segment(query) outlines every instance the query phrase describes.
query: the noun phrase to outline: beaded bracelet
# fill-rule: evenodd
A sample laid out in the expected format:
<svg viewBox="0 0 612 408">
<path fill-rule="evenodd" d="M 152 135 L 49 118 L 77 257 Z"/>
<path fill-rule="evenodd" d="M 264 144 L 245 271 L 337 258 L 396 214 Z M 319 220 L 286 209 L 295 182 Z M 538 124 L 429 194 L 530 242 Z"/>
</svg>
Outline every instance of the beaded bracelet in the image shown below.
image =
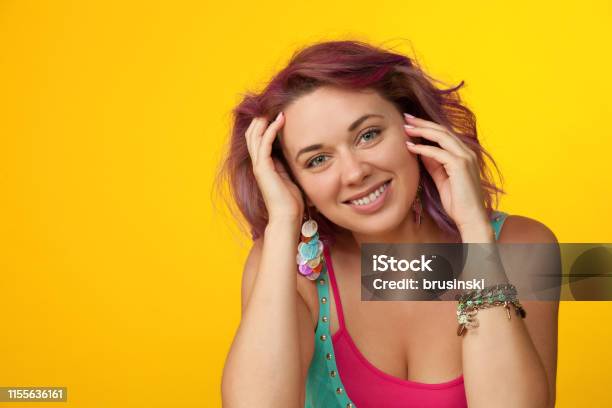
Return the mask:
<svg viewBox="0 0 612 408">
<path fill-rule="evenodd" d="M 526 317 L 526 312 L 520 303 L 517 298 L 517 291 L 514 285 L 510 284 L 499 284 L 482 289 L 471 291 L 464 294 L 458 298 L 457 313 L 458 326 L 457 335 L 462 336 L 468 328 L 472 329 L 478 327 L 479 323 L 476 317 L 478 310 L 498 306 L 505 306 L 508 320 L 511 320 L 510 309 L 510 304 L 514 305 L 517 316 L 524 318 Z"/>
</svg>

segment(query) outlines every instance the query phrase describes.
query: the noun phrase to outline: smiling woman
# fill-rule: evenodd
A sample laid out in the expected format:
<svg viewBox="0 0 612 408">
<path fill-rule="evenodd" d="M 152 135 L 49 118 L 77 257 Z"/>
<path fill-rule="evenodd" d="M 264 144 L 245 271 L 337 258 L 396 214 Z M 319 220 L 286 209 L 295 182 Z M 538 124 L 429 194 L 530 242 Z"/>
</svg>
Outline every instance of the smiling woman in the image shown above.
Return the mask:
<svg viewBox="0 0 612 408">
<path fill-rule="evenodd" d="M 221 388 L 225 406 L 388 407 L 459 407 L 502 406 L 541 407 L 554 406 L 556 355 L 557 303 L 526 305 L 532 319 L 504 321 L 502 308 L 492 307 L 479 313 L 480 328 L 470 327 L 466 336 L 449 336 L 456 326 L 455 302 L 360 302 L 360 244 L 367 243 L 556 242 L 553 233 L 537 221 L 496 211 L 497 195 L 501 193 L 484 161 L 494 162 L 478 142 L 474 114 L 460 102 L 458 88 L 442 89 L 408 57 L 367 44 L 349 41 L 319 43 L 299 51 L 260 94 L 248 94 L 236 109 L 234 127 L 216 184 L 221 192 L 230 184 L 228 205 L 236 204 L 249 227 L 254 244 L 243 270 L 242 320 L 226 362 Z"/>
</svg>

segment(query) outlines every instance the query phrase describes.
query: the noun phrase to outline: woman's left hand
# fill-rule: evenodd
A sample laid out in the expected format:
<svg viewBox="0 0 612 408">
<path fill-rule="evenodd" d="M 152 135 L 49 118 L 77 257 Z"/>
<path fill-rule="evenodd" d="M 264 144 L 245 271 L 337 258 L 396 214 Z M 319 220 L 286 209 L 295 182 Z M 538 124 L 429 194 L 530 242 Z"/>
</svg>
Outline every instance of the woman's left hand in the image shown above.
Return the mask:
<svg viewBox="0 0 612 408">
<path fill-rule="evenodd" d="M 445 127 L 433 122 L 422 119 L 410 117 L 404 114 L 405 121 L 409 125 L 404 125 L 405 132 L 412 138 L 419 137 L 435 142 L 438 146 L 419 144 L 414 144 L 412 140 L 406 142 L 407 147 L 410 152 L 420 155 L 424 166 L 434 181 L 440 196 L 443 207 L 447 213 L 454 221 L 462 235 L 475 231 L 480 231 L 488 234 L 491 227 L 485 209 L 477 155 L 469 148 L 455 135 Z"/>
</svg>

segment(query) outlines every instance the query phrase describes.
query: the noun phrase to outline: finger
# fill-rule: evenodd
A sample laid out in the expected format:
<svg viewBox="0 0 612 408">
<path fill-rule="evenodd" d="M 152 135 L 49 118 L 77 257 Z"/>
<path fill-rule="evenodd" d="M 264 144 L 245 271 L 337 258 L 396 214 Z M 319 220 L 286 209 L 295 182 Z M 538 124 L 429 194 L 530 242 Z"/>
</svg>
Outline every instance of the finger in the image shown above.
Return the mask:
<svg viewBox="0 0 612 408">
<path fill-rule="evenodd" d="M 271 156 L 273 142 L 276 137 L 278 132 L 281 128 L 284 123 L 284 116 L 282 112 L 280 112 L 272 123 L 268 127 L 262 137 L 258 152 L 258 159 L 264 159 Z"/>
<path fill-rule="evenodd" d="M 452 135 L 445 130 L 422 127 L 416 127 L 410 128 L 405 126 L 404 128 L 407 134 L 414 136 L 420 136 L 437 143 L 444 149 L 460 157 L 467 159 L 471 159 L 471 154 L 468 152 L 469 148 L 465 147 L 461 141 L 456 136 Z"/>
<path fill-rule="evenodd" d="M 404 113 L 403 115 L 405 120 L 408 124 L 420 127 L 427 127 L 440 130 L 442 131 L 446 131 L 447 129 L 443 126 L 435 122 L 426 120 L 425 119 L 417 118 L 411 115 Z"/>
<path fill-rule="evenodd" d="M 419 144 L 415 144 L 411 142 L 406 142 L 408 149 L 414 153 L 433 158 L 439 162 L 444 165 L 453 164 L 456 160 L 452 154 L 445 150 L 438 147 L 427 145 Z"/>
<path fill-rule="evenodd" d="M 256 138 L 257 128 L 261 123 L 261 121 L 266 119 L 259 117 L 255 117 L 252 121 L 246 133 L 249 151 L 249 152 L 253 161 L 255 159 L 256 145 Z"/>
<path fill-rule="evenodd" d="M 468 172 L 473 174 L 471 170 L 475 169 L 475 173 L 478 174 L 478 169 L 474 166 L 470 166 L 470 162 L 445 150 L 435 146 L 419 144 L 415 144 L 411 142 L 405 142 L 409 150 L 416 154 L 434 159 L 444 165 L 447 171 L 461 170 L 466 169 Z"/>
<path fill-rule="evenodd" d="M 252 158 L 252 147 L 251 149 L 252 141 L 252 135 L 251 137 L 252 130 L 256 121 L 256 118 L 253 118 L 250 123 L 246 131 L 245 132 L 245 137 L 247 148 L 250 157 L 251 156 Z"/>
<path fill-rule="evenodd" d="M 433 146 L 414 144 L 410 145 L 407 141 L 407 146 L 412 152 L 421 156 L 421 160 L 426 169 L 430 174 L 436 185 L 441 185 L 441 182 L 445 180 L 448 176 L 445 166 L 451 164 L 453 160 L 452 155 L 444 150 Z"/>
<path fill-rule="evenodd" d="M 268 123 L 267 119 L 263 117 L 258 117 L 251 131 L 251 142 L 252 160 L 255 165 L 258 160 L 258 153 L 262 135 L 263 132 Z"/>
<path fill-rule="evenodd" d="M 439 124 L 435 122 L 426 120 L 421 118 L 417 118 L 404 112 L 404 118 L 407 123 L 416 127 L 422 127 L 436 129 L 446 133 L 450 135 L 467 153 L 469 155 L 477 159 L 476 153 L 464 142 L 451 131 L 446 127 Z"/>
</svg>

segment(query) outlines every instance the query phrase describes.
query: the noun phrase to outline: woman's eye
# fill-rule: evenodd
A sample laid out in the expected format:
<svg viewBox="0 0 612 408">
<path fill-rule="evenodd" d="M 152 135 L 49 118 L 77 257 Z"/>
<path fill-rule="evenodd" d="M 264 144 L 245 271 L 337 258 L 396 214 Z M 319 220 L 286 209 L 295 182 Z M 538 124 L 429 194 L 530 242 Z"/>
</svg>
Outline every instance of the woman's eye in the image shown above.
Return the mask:
<svg viewBox="0 0 612 408">
<path fill-rule="evenodd" d="M 364 142 L 368 142 L 372 140 L 378 136 L 380 134 L 381 130 L 379 129 L 371 129 L 361 135 L 360 138 L 361 139 L 366 141 Z M 370 137 L 366 137 L 369 135 L 374 135 Z"/>
<path fill-rule="evenodd" d="M 326 161 L 327 160 L 318 160 L 320 159 L 328 157 L 324 155 L 319 155 L 314 158 L 307 163 L 307 167 L 316 167 Z"/>
</svg>

